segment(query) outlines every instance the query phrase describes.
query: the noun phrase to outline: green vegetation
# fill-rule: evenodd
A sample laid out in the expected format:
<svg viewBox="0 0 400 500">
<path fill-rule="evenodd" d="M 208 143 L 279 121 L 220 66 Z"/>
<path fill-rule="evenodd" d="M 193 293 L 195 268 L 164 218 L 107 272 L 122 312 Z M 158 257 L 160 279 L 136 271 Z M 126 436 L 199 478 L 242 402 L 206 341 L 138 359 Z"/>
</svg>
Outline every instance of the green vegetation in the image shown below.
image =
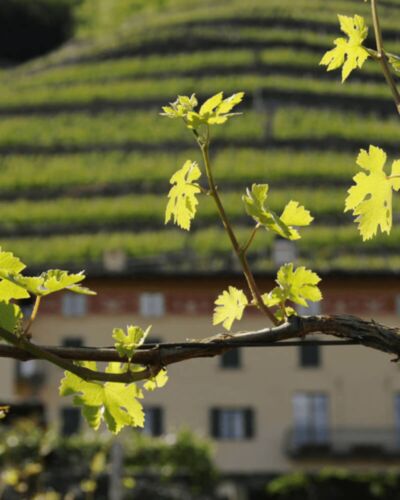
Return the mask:
<svg viewBox="0 0 400 500">
<path fill-rule="evenodd" d="M 174 170 L 188 158 L 198 159 L 198 152 L 190 149 L 177 153 L 134 153 L 114 152 L 102 154 L 98 153 L 80 153 L 39 156 L 21 155 L 8 155 L 0 158 L 0 194 L 13 196 L 40 193 L 42 197 L 46 197 L 46 193 L 59 190 L 78 196 L 80 192 L 86 193 L 109 188 L 123 188 L 130 183 L 137 186 L 141 191 L 154 190 L 161 191 L 160 198 L 166 192 L 169 178 Z M 236 190 L 244 190 L 246 184 L 268 180 L 273 185 L 287 183 L 288 176 L 292 184 L 317 185 L 330 185 L 340 183 L 348 187 L 348 180 L 356 171 L 353 154 L 347 153 L 323 152 L 316 151 L 296 152 L 289 149 L 270 150 L 234 149 L 220 149 L 215 155 L 215 168 L 218 181 L 224 184 L 224 191 L 234 184 Z M 296 162 L 292 161 L 296 153 Z"/>
<path fill-rule="evenodd" d="M 36 61 L 0 74 L 0 89 L 0 206 L 3 216 L 0 228 L 3 248 L 9 247 L 38 267 L 56 261 L 77 266 L 101 265 L 102 253 L 109 248 L 123 248 L 136 264 L 158 261 L 161 270 L 172 270 L 176 264 L 173 256 L 187 256 L 181 266 L 205 271 L 225 268 L 231 257 L 228 241 L 213 221 L 215 210 L 210 200 L 202 195 L 191 240 L 163 222 L 170 176 L 188 159 L 200 161 L 190 132 L 171 120 L 159 119 L 160 107 L 178 94 L 196 93 L 202 98 L 222 90 L 227 94 L 243 90 L 246 94 L 241 110 L 245 115 L 213 130 L 212 139 L 220 142 L 211 152 L 218 187 L 230 215 L 245 242 L 249 229 L 243 226 L 250 220 L 239 198 L 253 182 L 270 184 L 269 208 L 279 212 L 289 200 L 296 200 L 310 210 L 316 221 L 296 243 L 300 262 L 310 263 L 313 248 L 317 252 L 311 267 L 352 269 L 367 261 L 369 270 L 396 264 L 392 253 L 399 237 L 396 230 L 390 240 L 380 237 L 362 248 L 362 256 L 356 260 L 351 254 L 362 245 L 355 228 L 350 227 L 351 216 L 342 214 L 347 190 L 357 169 L 353 152 L 337 151 L 337 144 L 377 142 L 395 146 L 398 139 L 396 117 L 390 111 L 390 94 L 376 65 L 367 60 L 361 79 L 356 69 L 344 87 L 339 84 L 340 74 L 328 74 L 318 64 L 324 52 L 340 34 L 335 13 L 354 15 L 354 6 L 346 1 L 270 0 L 266 6 L 263 0 L 216 2 L 211 7 L 200 0 L 84 0 L 75 8 L 79 25 L 76 43 Z M 251 257 L 257 270 L 272 270 L 270 234 L 258 232 Z M 400 4 L 396 1 L 380 6 L 388 47 L 396 48 L 396 18 Z M 369 6 L 358 1 L 356 12 L 369 20 Z M 32 238 L 22 237 L 27 230 L 39 236 Z M 400 206 L 396 199 L 394 208 L 395 218 Z"/>
<path fill-rule="evenodd" d="M 395 145 L 398 139 L 398 119 L 394 114 L 385 119 L 380 119 L 378 116 L 371 113 L 361 119 L 359 115 L 354 113 L 347 113 L 330 110 L 317 110 L 298 107 L 285 108 L 283 107 L 277 111 L 274 124 L 275 137 L 282 139 L 303 139 L 310 138 L 314 139 L 337 138 L 342 140 L 351 139 L 359 140 L 367 144 L 377 142 L 391 142 Z"/>
<path fill-rule="evenodd" d="M 71 198 L 58 198 L 53 200 L 35 201 L 17 200 L 11 204 L 7 202 L 0 202 L 0 210 L 2 217 L 0 224 L 0 230 L 11 229 L 18 231 L 19 226 L 32 228 L 52 225 L 60 228 L 71 225 L 84 226 L 92 225 L 99 227 L 113 223 L 121 224 L 128 229 L 130 225 L 140 225 L 144 227 L 149 224 L 158 228 L 162 227 L 166 203 L 165 197 L 154 194 L 134 194 L 130 195 L 81 199 Z M 271 191 L 269 205 L 273 211 L 281 211 L 289 199 L 293 199 L 306 206 L 315 216 L 334 215 L 341 219 L 344 192 L 332 189 L 295 189 L 276 189 Z M 246 216 L 243 210 L 243 205 L 238 203 L 245 189 L 225 194 L 221 191 L 226 208 L 234 220 L 245 220 Z M 201 199 L 201 203 L 196 221 L 201 224 L 214 222 L 217 215 L 215 207 L 209 198 Z"/>
<path fill-rule="evenodd" d="M 185 136 L 181 132 L 180 127 L 174 123 L 170 123 L 168 127 L 160 120 L 156 111 L 151 113 L 143 112 L 123 112 L 119 113 L 107 112 L 97 114 L 92 116 L 84 113 L 61 113 L 51 119 L 50 126 L 48 117 L 12 117 L 0 123 L 0 147 L 16 146 L 67 147 L 79 146 L 92 147 L 100 147 L 105 144 L 117 147 L 130 142 L 139 142 L 145 144 L 151 144 L 175 142 L 190 143 L 192 139 L 189 133 Z M 224 129 L 220 130 L 215 136 L 230 141 L 252 139 L 261 139 L 263 135 L 263 118 L 255 113 L 249 113 L 245 123 L 241 120 L 231 121 Z"/>
<path fill-rule="evenodd" d="M 234 73 L 221 77 L 211 77 L 199 78 L 193 77 L 158 79 L 138 79 L 131 81 L 114 81 L 82 83 L 66 86 L 23 86 L 12 89 L 6 88 L 1 89 L 0 100 L 0 108 L 6 108 L 40 106 L 44 109 L 48 106 L 84 105 L 95 104 L 104 101 L 117 104 L 126 101 L 140 103 L 147 100 L 151 102 L 158 101 L 164 102 L 168 100 L 174 91 L 182 95 L 192 94 L 195 89 L 198 95 L 206 96 L 214 93 L 224 85 L 226 93 L 231 93 L 239 88 L 244 90 L 247 95 L 247 104 L 256 91 L 273 92 L 297 92 L 323 98 L 330 96 L 353 98 L 363 97 L 371 99 L 389 99 L 389 92 L 384 83 L 351 83 L 342 87 L 336 87 L 331 81 L 313 78 L 281 75 L 267 76 L 253 74 L 239 75 Z"/>
</svg>

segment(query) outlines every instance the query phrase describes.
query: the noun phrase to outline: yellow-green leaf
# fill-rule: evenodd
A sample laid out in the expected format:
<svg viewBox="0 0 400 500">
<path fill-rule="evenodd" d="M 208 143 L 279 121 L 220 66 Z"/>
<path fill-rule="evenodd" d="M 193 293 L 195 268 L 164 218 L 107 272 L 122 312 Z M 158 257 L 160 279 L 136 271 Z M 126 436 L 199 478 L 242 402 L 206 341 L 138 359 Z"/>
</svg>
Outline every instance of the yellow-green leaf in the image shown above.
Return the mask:
<svg viewBox="0 0 400 500">
<path fill-rule="evenodd" d="M 67 290 L 76 293 L 90 295 L 95 295 L 95 292 L 78 284 L 85 279 L 84 271 L 74 274 L 61 270 L 49 270 L 44 272 L 39 276 L 35 276 L 31 277 L 11 272 L 5 272 L 0 268 L 0 277 L 15 286 L 7 288 L 4 284 L 0 283 L 0 292 L 5 293 L 10 290 L 15 294 L 19 293 L 19 296 L 15 295 L 11 297 L 16 299 L 28 297 L 31 294 L 39 296 L 45 296 L 63 290 Z"/>
<path fill-rule="evenodd" d="M 15 304 L 3 302 L 0 302 L 0 327 L 9 332 L 14 333 L 21 322 L 23 318 L 22 312 L 19 306 Z"/>
<path fill-rule="evenodd" d="M 400 160 L 395 160 L 392 165 L 391 176 L 391 177 L 395 177 L 391 179 L 391 183 L 394 190 L 397 191 L 400 189 Z"/>
<path fill-rule="evenodd" d="M 126 357 L 129 359 L 131 359 L 137 348 L 142 345 L 152 326 L 149 326 L 145 331 L 139 327 L 130 324 L 127 328 L 126 334 L 123 329 L 119 328 L 114 328 L 112 336 L 115 340 L 115 347 L 118 353 L 122 357 Z"/>
<path fill-rule="evenodd" d="M 96 430 L 100 425 L 103 419 L 110 431 L 116 434 L 125 426 L 134 426 L 143 427 L 144 423 L 144 415 L 142 405 L 138 399 L 143 397 L 142 391 L 134 384 L 127 384 L 111 382 L 102 383 L 98 382 L 89 382 L 82 379 L 74 374 L 66 371 L 60 385 L 60 395 L 64 396 L 75 395 L 73 403 L 82 408 L 82 412 L 89 425 Z M 106 371 L 109 373 L 121 373 L 121 368 L 118 363 L 110 363 Z M 96 363 L 91 362 L 82 364 L 96 371 Z"/>
<path fill-rule="evenodd" d="M 335 48 L 325 53 L 320 62 L 321 65 L 327 66 L 327 71 L 334 70 L 342 66 L 342 82 L 344 82 L 353 70 L 357 68 L 361 68 L 366 60 L 369 56 L 368 52 L 362 44 L 367 37 L 368 33 L 368 29 L 365 24 L 365 20 L 361 16 L 355 15 L 353 18 L 348 16 L 338 15 L 341 29 L 344 33 L 348 35 L 348 39 L 343 38 L 339 38 L 334 41 Z"/>
<path fill-rule="evenodd" d="M 363 172 L 357 173 L 353 178 L 355 184 L 349 189 L 345 204 L 345 211 L 352 210 L 358 224 L 359 231 L 364 241 L 372 238 L 380 227 L 381 231 L 389 234 L 392 226 L 392 189 L 399 189 L 400 186 L 399 179 L 390 179 L 386 174 L 384 170 L 386 159 L 386 153 L 381 149 L 375 146 L 370 145 L 369 151 L 361 150 L 356 163 L 368 173 Z M 400 166 L 398 162 L 394 162 L 392 168 L 392 175 L 396 175 L 400 170 Z"/>
<path fill-rule="evenodd" d="M 163 369 L 159 371 L 159 373 L 154 377 L 153 377 L 145 382 L 144 387 L 145 389 L 149 391 L 153 391 L 158 388 L 165 386 L 168 380 L 168 375 L 166 369 Z"/>
<path fill-rule="evenodd" d="M 242 196 L 247 213 L 254 218 L 254 220 L 266 228 L 287 239 L 294 240 L 299 239 L 300 235 L 294 226 L 305 226 L 311 223 L 313 219 L 308 211 L 296 201 L 290 201 L 284 209 L 280 217 L 265 204 L 268 194 L 268 184 L 253 184 L 251 190 L 247 189 L 246 195 Z"/>
<path fill-rule="evenodd" d="M 198 111 L 195 110 L 198 104 L 194 94 L 190 97 L 186 96 L 178 96 L 177 100 L 169 105 L 162 107 L 163 112 L 162 115 L 171 118 L 182 118 L 185 122 L 188 128 L 192 129 L 196 129 L 203 125 L 213 125 L 225 123 L 229 117 L 239 114 L 230 112 L 233 108 L 242 101 L 244 94 L 243 92 L 236 93 L 227 98 L 223 99 L 223 92 L 219 92 L 208 99 L 204 102 Z"/>
<path fill-rule="evenodd" d="M 168 196 L 169 200 L 166 208 L 165 223 L 169 222 L 172 218 L 174 223 L 186 230 L 190 230 L 190 225 L 196 213 L 198 202 L 196 195 L 201 192 L 200 186 L 195 181 L 200 178 L 201 172 L 196 162 L 192 162 L 189 160 L 171 177 L 170 182 L 173 186 L 170 190 Z"/>
<path fill-rule="evenodd" d="M 295 269 L 292 263 L 282 265 L 278 272 L 276 281 L 278 285 L 269 295 L 278 299 L 280 304 L 283 304 L 288 300 L 303 306 L 308 306 L 307 300 L 315 302 L 322 300 L 322 295 L 317 285 L 321 279 L 317 274 L 301 266 Z M 265 296 L 262 297 L 265 301 Z"/>
<path fill-rule="evenodd" d="M 223 92 L 219 92 L 205 101 L 201 106 L 199 111 L 200 115 L 205 115 L 213 112 L 218 105 L 222 102 L 223 96 Z"/>
<path fill-rule="evenodd" d="M 248 303 L 248 300 L 243 291 L 229 285 L 229 288 L 219 295 L 215 302 L 215 306 L 213 317 L 213 326 L 222 323 L 223 327 L 230 330 L 234 321 L 241 319 L 244 310 Z"/>
<path fill-rule="evenodd" d="M 10 252 L 3 251 L 0 247 L 0 268 L 3 272 L 7 272 L 20 273 L 26 266 L 20 259 Z"/>
<path fill-rule="evenodd" d="M 170 118 L 186 118 L 187 114 L 192 111 L 196 107 L 198 103 L 194 93 L 192 96 L 178 96 L 175 102 L 169 104 L 171 105 L 162 107 L 163 113 L 161 113 L 162 116 L 166 116 Z"/>
</svg>

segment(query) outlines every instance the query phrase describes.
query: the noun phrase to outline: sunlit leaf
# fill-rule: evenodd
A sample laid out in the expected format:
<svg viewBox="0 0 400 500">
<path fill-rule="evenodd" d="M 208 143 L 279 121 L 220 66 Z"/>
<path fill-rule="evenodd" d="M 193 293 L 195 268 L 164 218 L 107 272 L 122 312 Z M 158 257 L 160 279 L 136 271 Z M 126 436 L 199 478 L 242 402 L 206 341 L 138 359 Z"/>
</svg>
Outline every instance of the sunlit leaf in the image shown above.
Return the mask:
<svg viewBox="0 0 400 500">
<path fill-rule="evenodd" d="M 138 346 L 142 345 L 152 326 L 149 326 L 144 332 L 140 327 L 131 325 L 127 327 L 127 332 L 120 328 L 114 328 L 112 336 L 115 340 L 115 347 L 118 353 L 122 357 L 126 357 L 129 359 L 131 359 L 136 350 Z"/>
<path fill-rule="evenodd" d="M 296 201 L 291 201 L 286 205 L 280 217 L 265 204 L 267 199 L 269 187 L 267 184 L 253 184 L 251 190 L 247 189 L 246 195 L 242 197 L 247 213 L 257 222 L 266 228 L 287 239 L 294 240 L 299 239 L 300 235 L 294 226 L 306 226 L 310 224 L 313 219 L 308 211 Z"/>
<path fill-rule="evenodd" d="M 168 196 L 169 200 L 166 208 L 165 219 L 166 224 L 172 219 L 181 229 L 189 230 L 191 222 L 195 216 L 198 203 L 197 196 L 201 191 L 200 187 L 196 181 L 201 177 L 201 172 L 196 162 L 192 162 L 188 159 L 184 164 L 170 179 L 170 183 L 173 186 L 170 190 Z"/>
<path fill-rule="evenodd" d="M 197 129 L 202 125 L 216 125 L 225 123 L 229 117 L 236 115 L 238 113 L 229 113 L 233 108 L 243 100 L 244 92 L 234 94 L 227 98 L 223 99 L 223 92 L 219 92 L 208 99 L 204 102 L 198 111 L 196 111 L 197 101 L 193 93 L 192 97 L 184 96 L 179 96 L 177 100 L 169 105 L 162 107 L 163 111 L 162 115 L 171 118 L 182 118 L 190 129 Z"/>
<path fill-rule="evenodd" d="M 161 369 L 158 374 L 154 377 L 145 382 L 144 387 L 145 389 L 149 391 L 153 391 L 158 388 L 165 386 L 168 380 L 168 375 L 166 369 Z"/>
<path fill-rule="evenodd" d="M 223 327 L 230 331 L 232 325 L 235 320 L 240 320 L 243 314 L 243 312 L 249 301 L 243 291 L 229 285 L 229 288 L 219 295 L 215 302 L 215 306 L 213 317 L 213 324 L 216 325 L 222 323 Z"/>
<path fill-rule="evenodd" d="M 90 426 L 94 429 L 98 429 L 103 420 L 110 431 L 116 434 L 125 426 L 133 426 L 143 427 L 144 423 L 144 415 L 142 405 L 138 399 L 143 397 L 142 391 L 134 384 L 127 384 L 111 382 L 102 383 L 98 382 L 88 382 L 69 372 L 65 372 L 65 377 L 61 380 L 60 389 L 60 395 L 66 396 L 71 395 L 75 395 L 73 400 L 74 404 L 81 407 L 84 416 Z M 107 368 L 107 372 L 112 373 L 119 373 L 121 370 L 119 363 L 110 363 Z M 90 362 L 82 365 L 95 370 L 96 368 L 96 363 Z"/>
<path fill-rule="evenodd" d="M 359 231 L 364 241 L 372 238 L 377 232 L 379 226 L 381 231 L 389 234 L 392 226 L 392 189 L 398 190 L 400 187 L 400 178 L 396 178 L 392 179 L 387 176 L 384 170 L 387 156 L 383 150 L 375 146 L 370 145 L 369 151 L 361 150 L 356 162 L 365 172 L 357 173 L 353 178 L 355 184 L 349 189 L 345 204 L 345 211 L 352 210 L 358 224 Z M 400 175 L 400 160 L 393 162 L 391 175 L 395 176 Z"/>
<path fill-rule="evenodd" d="M 335 48 L 325 53 L 320 62 L 321 65 L 327 66 L 327 71 L 335 70 L 342 66 L 342 82 L 344 82 L 353 70 L 357 68 L 361 68 L 366 60 L 369 56 L 367 49 L 362 44 L 367 37 L 368 33 L 368 28 L 366 27 L 364 18 L 355 14 L 354 18 L 346 16 L 338 15 L 341 29 L 348 37 L 348 39 L 343 38 L 339 38 L 334 41 Z"/>
<path fill-rule="evenodd" d="M 322 300 L 322 294 L 318 287 L 321 278 L 315 273 L 302 266 L 295 269 L 292 263 L 282 265 L 278 272 L 276 282 L 278 286 L 274 288 L 271 292 L 264 294 L 262 298 L 265 304 L 269 307 L 277 306 L 278 308 L 275 314 L 278 319 L 282 320 L 296 313 L 292 307 L 286 305 L 286 301 L 290 301 L 308 308 L 308 301 L 315 302 Z"/>
<path fill-rule="evenodd" d="M 17 328 L 20 324 L 23 318 L 22 312 L 19 306 L 12 303 L 0 302 L 0 327 L 9 332 L 15 332 Z"/>
</svg>

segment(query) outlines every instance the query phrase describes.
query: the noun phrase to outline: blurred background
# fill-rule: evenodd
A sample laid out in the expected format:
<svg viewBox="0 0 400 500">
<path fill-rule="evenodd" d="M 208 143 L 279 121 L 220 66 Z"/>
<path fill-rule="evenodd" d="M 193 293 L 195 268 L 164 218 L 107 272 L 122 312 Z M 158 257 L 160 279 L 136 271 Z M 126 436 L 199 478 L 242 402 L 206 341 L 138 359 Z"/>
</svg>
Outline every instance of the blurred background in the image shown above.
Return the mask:
<svg viewBox="0 0 400 500">
<path fill-rule="evenodd" d="M 340 34 L 337 14 L 364 16 L 370 28 L 367 46 L 374 47 L 368 3 L 352 0 L 211 0 L 0 0 L 0 242 L 3 249 L 15 252 L 29 267 L 29 274 L 53 267 L 88 273 L 87 285 L 99 292 L 95 297 L 63 293 L 45 299 L 32 331 L 36 342 L 74 347 L 110 345 L 112 328 L 128 324 L 153 325 L 149 342 L 181 341 L 209 336 L 220 331 L 210 324 L 214 300 L 229 284 L 244 287 L 239 267 L 210 198 L 202 199 L 190 234 L 163 222 L 170 176 L 188 159 L 201 161 L 191 134 L 182 124 L 159 116 L 161 107 L 181 95 L 196 93 L 200 102 L 214 93 L 246 91 L 240 116 L 212 130 L 211 157 L 220 194 L 241 241 L 246 241 L 252 224 L 239 199 L 252 182 L 270 183 L 269 207 L 279 211 L 291 198 L 305 205 L 316 219 L 297 242 L 275 239 L 267 231 L 258 233 L 248 257 L 263 292 L 271 289 L 277 268 L 287 260 L 309 267 L 321 275 L 324 301 L 306 310 L 310 313 L 350 313 L 396 326 L 400 315 L 398 198 L 394 200 L 394 226 L 390 237 L 380 235 L 363 244 L 350 215 L 343 213 L 346 192 L 358 167 L 354 163 L 360 148 L 373 144 L 385 149 L 391 159 L 398 153 L 399 123 L 390 94 L 378 65 L 369 61 L 342 86 L 339 71 L 329 73 L 317 63 Z M 218 498 L 229 499 L 288 498 L 398 498 L 400 455 L 400 369 L 388 356 L 359 347 L 306 346 L 247 350 L 230 351 L 221 358 L 192 361 L 169 368 L 169 385 L 146 398 L 146 425 L 141 434 L 131 431 L 115 442 L 103 435 L 87 436 L 87 428 L 70 400 L 58 397 L 59 370 L 36 361 L 1 360 L 1 403 L 12 407 L 1 423 L 2 498 Z M 400 47 L 398 26 L 400 0 L 379 1 L 386 48 L 394 53 Z M 237 328 L 243 330 L 267 327 L 266 319 L 250 312 Z M 56 474 L 71 470 L 71 484 L 63 484 Z M 24 301 L 23 308 L 28 313 L 33 304 Z"/>
</svg>

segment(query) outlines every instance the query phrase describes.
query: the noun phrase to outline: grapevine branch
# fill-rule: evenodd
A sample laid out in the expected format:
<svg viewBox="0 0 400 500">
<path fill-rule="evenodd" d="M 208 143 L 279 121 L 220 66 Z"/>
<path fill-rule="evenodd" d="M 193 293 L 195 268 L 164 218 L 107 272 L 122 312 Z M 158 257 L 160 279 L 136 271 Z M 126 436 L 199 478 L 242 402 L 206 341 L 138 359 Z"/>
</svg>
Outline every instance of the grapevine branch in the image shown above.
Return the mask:
<svg viewBox="0 0 400 500">
<path fill-rule="evenodd" d="M 25 336 L 18 336 L 0 327 L 0 337 L 18 349 L 30 355 L 32 359 L 40 359 L 45 360 L 59 367 L 72 373 L 85 380 L 130 383 L 151 377 L 158 373 L 161 368 L 160 364 L 156 370 L 157 363 L 153 363 L 153 368 L 149 367 L 139 372 L 133 372 L 127 371 L 123 373 L 105 373 L 74 364 L 71 360 L 59 356 L 54 350 L 50 350 L 33 343 Z"/>
<path fill-rule="evenodd" d="M 209 157 L 209 138 L 207 134 L 207 139 L 203 144 L 199 139 L 198 142 L 202 154 L 211 195 L 215 202 L 222 222 L 231 242 L 232 247 L 240 262 L 242 269 L 244 275 L 254 300 L 259 310 L 267 316 L 275 326 L 278 323 L 273 313 L 263 302 L 260 291 L 257 285 L 247 260 L 246 253 L 255 235 L 255 231 L 243 251 L 239 244 L 235 234 L 227 216 L 216 187 L 214 180 Z"/>
<path fill-rule="evenodd" d="M 302 338 L 312 334 L 323 334 L 381 351 L 396 356 L 396 362 L 400 356 L 400 329 L 383 325 L 371 320 L 366 320 L 350 315 L 315 316 L 291 317 L 286 323 L 268 328 L 230 335 L 225 333 L 199 340 L 191 340 L 177 344 L 158 344 L 153 347 L 141 346 L 133 356 L 130 362 L 146 366 L 142 371 L 133 373 L 115 374 L 96 372 L 74 364 L 70 360 L 107 361 L 128 361 L 120 357 L 114 348 L 70 348 L 38 346 L 24 339 L 20 347 L 13 341 L 14 346 L 0 346 L 0 356 L 23 360 L 34 359 L 45 359 L 62 368 L 71 371 L 85 380 L 93 380 L 127 382 L 143 380 L 153 376 L 163 367 L 190 359 L 216 356 L 235 348 L 278 344 L 284 345 L 285 341 Z M 7 341 L 16 336 L 0 328 L 0 335 Z"/>
<path fill-rule="evenodd" d="M 381 29 L 380 24 L 378 12 L 377 0 L 371 0 L 371 9 L 376 45 L 377 51 L 373 57 L 380 63 L 384 76 L 389 87 L 391 91 L 396 107 L 398 113 L 400 114 L 400 95 L 393 77 L 386 53 L 383 46 L 383 38 Z"/>
</svg>

